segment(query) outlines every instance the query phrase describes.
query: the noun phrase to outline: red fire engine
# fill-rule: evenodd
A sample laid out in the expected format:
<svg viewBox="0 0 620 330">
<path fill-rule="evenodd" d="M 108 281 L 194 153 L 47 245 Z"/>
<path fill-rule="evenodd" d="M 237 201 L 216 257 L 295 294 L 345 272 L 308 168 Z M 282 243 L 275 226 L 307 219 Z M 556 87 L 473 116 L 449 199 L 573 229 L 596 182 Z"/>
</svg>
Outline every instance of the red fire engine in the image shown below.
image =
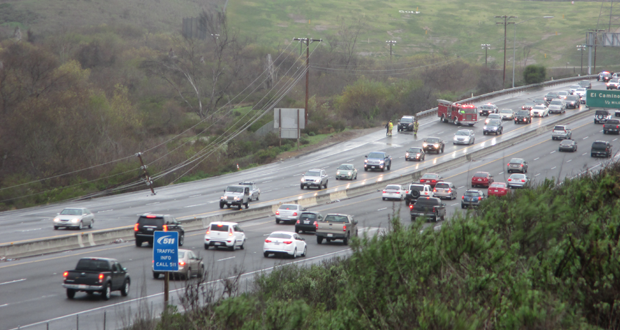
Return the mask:
<svg viewBox="0 0 620 330">
<path fill-rule="evenodd" d="M 443 122 L 447 122 L 452 123 L 456 125 L 467 125 L 472 126 L 477 122 L 477 118 L 478 112 L 476 107 L 472 104 L 461 104 L 444 100 L 438 99 L 438 115 Z"/>
</svg>

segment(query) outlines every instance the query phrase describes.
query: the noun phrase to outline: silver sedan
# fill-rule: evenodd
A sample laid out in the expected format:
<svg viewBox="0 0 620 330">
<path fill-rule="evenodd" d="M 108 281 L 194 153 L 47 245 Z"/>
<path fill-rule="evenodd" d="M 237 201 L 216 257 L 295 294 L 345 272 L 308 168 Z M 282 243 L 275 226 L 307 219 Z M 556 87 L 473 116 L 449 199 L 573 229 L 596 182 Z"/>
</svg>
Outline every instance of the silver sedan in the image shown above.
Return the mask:
<svg viewBox="0 0 620 330">
<path fill-rule="evenodd" d="M 250 199 L 253 200 L 259 200 L 260 196 L 260 190 L 253 181 L 244 181 L 244 182 L 240 182 L 239 185 L 248 186 L 250 189 Z"/>
<path fill-rule="evenodd" d="M 463 129 L 456 132 L 453 139 L 453 144 L 467 144 L 467 145 L 476 143 L 475 142 L 475 134 L 473 130 L 465 129 Z"/>
<path fill-rule="evenodd" d="M 55 231 L 61 227 L 68 229 L 72 228 L 81 230 L 84 227 L 93 228 L 95 220 L 94 215 L 91 211 L 85 208 L 64 208 L 53 220 L 53 224 Z"/>
<path fill-rule="evenodd" d="M 507 184 L 509 188 L 522 188 L 527 184 L 528 180 L 528 179 L 527 175 L 523 174 L 519 173 L 521 174 L 512 174 L 508 179 L 508 180 Z"/>
</svg>

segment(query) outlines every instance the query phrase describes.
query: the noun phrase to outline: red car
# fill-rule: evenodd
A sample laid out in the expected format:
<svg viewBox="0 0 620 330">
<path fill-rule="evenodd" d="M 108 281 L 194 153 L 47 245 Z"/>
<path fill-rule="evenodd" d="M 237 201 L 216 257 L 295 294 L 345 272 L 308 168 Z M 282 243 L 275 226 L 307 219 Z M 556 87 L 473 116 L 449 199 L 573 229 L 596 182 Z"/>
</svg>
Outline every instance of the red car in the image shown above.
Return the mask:
<svg viewBox="0 0 620 330">
<path fill-rule="evenodd" d="M 420 182 L 420 183 L 429 185 L 433 188 L 435 187 L 436 183 L 443 180 L 443 179 L 439 174 L 435 173 L 426 173 L 421 177 Z"/>
<path fill-rule="evenodd" d="M 506 183 L 502 182 L 493 182 L 489 187 L 488 192 L 488 196 L 503 196 L 507 194 L 508 193 L 508 189 Z"/>
<path fill-rule="evenodd" d="M 478 172 L 473 175 L 472 180 L 472 187 L 482 186 L 485 187 L 489 187 L 494 181 L 493 177 L 490 173 L 486 172 Z"/>
</svg>

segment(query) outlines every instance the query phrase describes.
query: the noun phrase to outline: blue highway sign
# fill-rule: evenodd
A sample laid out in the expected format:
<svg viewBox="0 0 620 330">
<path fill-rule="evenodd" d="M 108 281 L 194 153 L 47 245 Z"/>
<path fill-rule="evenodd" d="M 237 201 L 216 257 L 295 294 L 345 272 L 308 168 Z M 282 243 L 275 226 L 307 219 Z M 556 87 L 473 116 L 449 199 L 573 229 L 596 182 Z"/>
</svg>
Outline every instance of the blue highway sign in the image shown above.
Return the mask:
<svg viewBox="0 0 620 330">
<path fill-rule="evenodd" d="M 153 250 L 153 270 L 159 272 L 178 271 L 178 232 L 154 231 Z"/>
</svg>

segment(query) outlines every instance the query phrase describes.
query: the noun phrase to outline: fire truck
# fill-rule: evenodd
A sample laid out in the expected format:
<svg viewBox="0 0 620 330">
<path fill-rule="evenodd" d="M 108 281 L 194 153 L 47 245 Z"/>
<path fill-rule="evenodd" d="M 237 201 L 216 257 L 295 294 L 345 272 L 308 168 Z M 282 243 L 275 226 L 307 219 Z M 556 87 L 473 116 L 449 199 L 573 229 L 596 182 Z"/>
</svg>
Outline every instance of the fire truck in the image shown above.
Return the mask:
<svg viewBox="0 0 620 330">
<path fill-rule="evenodd" d="M 478 112 L 476 107 L 472 104 L 461 104 L 444 100 L 438 99 L 438 110 L 437 112 L 440 119 L 444 122 L 452 123 L 456 125 L 467 125 L 472 126 L 477 123 L 478 117 L 477 119 Z"/>
</svg>

